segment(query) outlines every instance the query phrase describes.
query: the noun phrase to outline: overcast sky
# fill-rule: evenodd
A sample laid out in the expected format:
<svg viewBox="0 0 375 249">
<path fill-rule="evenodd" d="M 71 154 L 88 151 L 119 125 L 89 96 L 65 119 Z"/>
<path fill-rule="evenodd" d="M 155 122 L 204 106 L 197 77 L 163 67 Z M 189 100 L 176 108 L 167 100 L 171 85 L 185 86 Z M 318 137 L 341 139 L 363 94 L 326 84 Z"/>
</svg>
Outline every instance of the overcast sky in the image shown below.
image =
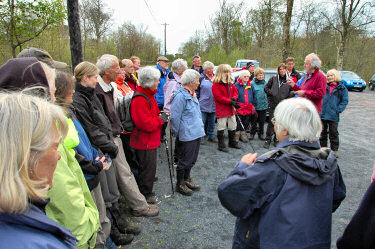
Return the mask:
<svg viewBox="0 0 375 249">
<path fill-rule="evenodd" d="M 113 9 L 113 21 L 115 26 L 119 26 L 126 21 L 130 21 L 136 25 L 143 24 L 149 27 L 147 31 L 158 39 L 164 41 L 164 26 L 160 25 L 163 23 L 167 23 L 167 48 L 167 53 L 177 53 L 180 46 L 192 36 L 196 30 L 205 30 L 205 27 L 210 27 L 210 23 L 209 18 L 218 10 L 219 2 L 218 0 L 104 0 L 109 8 Z M 239 0 L 228 0 L 228 2 L 242 2 Z M 150 10 L 148 9 L 147 5 L 149 6 Z M 252 1 L 253 3 L 258 1 Z"/>
</svg>

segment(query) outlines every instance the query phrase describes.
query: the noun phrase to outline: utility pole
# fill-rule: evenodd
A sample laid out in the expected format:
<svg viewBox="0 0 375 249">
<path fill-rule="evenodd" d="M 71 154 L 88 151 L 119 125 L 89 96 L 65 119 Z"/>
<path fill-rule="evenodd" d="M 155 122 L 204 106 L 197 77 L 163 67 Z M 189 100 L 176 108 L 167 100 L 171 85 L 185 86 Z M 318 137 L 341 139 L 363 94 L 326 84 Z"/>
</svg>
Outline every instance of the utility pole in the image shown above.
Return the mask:
<svg viewBox="0 0 375 249">
<path fill-rule="evenodd" d="M 166 56 L 167 55 L 166 44 L 166 25 L 170 25 L 166 23 L 160 25 L 164 25 L 164 55 Z"/>
</svg>

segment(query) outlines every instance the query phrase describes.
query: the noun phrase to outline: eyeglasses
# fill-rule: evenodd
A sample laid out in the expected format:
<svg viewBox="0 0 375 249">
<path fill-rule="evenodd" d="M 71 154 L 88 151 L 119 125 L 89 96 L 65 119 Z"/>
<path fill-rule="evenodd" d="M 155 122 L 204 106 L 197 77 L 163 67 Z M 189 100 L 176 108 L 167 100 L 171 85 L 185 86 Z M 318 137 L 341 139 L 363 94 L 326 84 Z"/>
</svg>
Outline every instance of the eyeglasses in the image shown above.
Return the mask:
<svg viewBox="0 0 375 249">
<path fill-rule="evenodd" d="M 274 125 L 276 122 L 276 120 L 274 116 L 271 120 L 272 124 Z"/>
</svg>

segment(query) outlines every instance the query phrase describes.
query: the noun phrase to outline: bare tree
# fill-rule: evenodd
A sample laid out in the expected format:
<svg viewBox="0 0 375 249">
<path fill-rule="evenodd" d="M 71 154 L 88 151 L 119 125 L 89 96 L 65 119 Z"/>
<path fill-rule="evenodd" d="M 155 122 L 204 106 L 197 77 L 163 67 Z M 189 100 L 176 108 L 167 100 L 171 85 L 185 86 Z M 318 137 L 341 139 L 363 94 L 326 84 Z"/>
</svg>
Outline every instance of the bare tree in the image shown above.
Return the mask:
<svg viewBox="0 0 375 249">
<path fill-rule="evenodd" d="M 337 69 L 342 70 L 344 66 L 344 57 L 349 34 L 352 30 L 361 29 L 365 27 L 370 24 L 375 22 L 375 16 L 374 12 L 375 6 L 370 1 L 358 0 L 336 0 L 336 8 L 333 15 L 329 15 L 326 11 L 322 13 L 326 19 L 331 25 L 339 34 L 340 40 L 337 50 Z"/>
<path fill-rule="evenodd" d="M 108 9 L 107 8 L 103 0 L 83 0 L 82 3 L 82 19 L 86 19 L 83 22 L 85 31 L 92 35 L 92 36 L 96 41 L 97 48 L 99 48 L 100 42 L 107 31 L 110 30 L 112 10 Z M 85 34 L 86 37 L 90 35 Z"/>
</svg>

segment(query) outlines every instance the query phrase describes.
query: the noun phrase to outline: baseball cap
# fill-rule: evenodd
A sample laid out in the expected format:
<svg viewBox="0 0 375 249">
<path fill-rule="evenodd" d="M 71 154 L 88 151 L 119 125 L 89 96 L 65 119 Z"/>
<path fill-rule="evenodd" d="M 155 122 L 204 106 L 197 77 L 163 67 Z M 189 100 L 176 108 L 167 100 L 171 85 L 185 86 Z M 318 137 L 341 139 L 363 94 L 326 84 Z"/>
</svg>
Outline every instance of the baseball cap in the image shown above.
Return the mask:
<svg viewBox="0 0 375 249">
<path fill-rule="evenodd" d="M 35 57 L 40 61 L 45 63 L 51 67 L 58 69 L 65 69 L 67 66 L 67 64 L 63 62 L 53 60 L 53 59 L 50 54 L 46 51 L 42 49 L 32 47 L 22 50 L 17 56 L 17 58 L 26 57 Z"/>
<path fill-rule="evenodd" d="M 162 61 L 167 61 L 168 62 L 169 61 L 167 57 L 163 56 L 159 56 L 157 59 L 157 62 Z"/>
</svg>

